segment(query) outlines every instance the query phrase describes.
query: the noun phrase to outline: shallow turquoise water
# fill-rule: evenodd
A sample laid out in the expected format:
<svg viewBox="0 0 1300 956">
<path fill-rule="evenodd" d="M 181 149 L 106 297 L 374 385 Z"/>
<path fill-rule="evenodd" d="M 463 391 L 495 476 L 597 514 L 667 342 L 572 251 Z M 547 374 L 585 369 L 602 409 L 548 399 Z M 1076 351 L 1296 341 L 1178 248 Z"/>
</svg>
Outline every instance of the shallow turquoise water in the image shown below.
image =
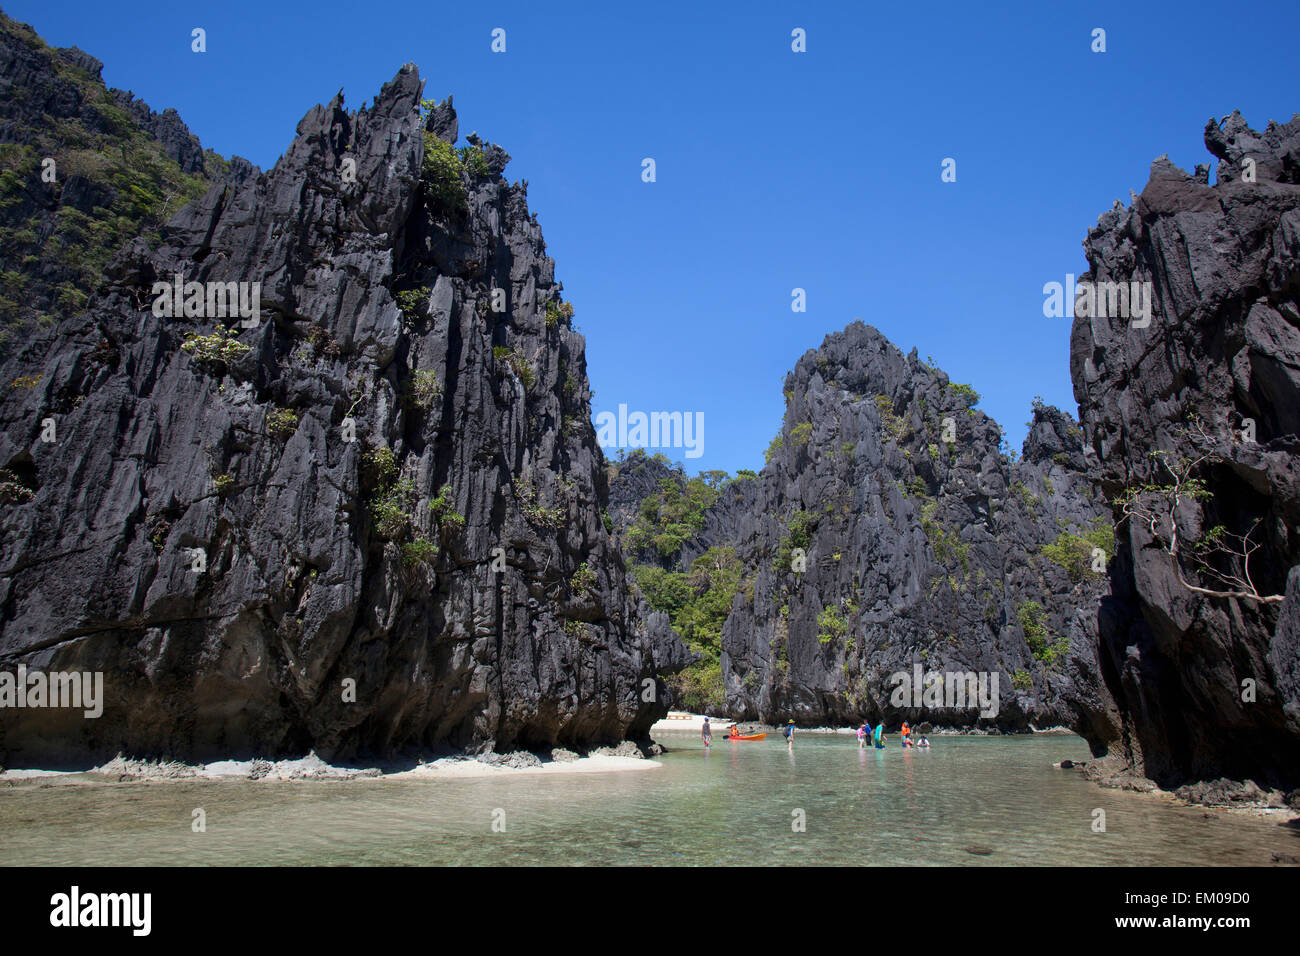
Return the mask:
<svg viewBox="0 0 1300 956">
<path fill-rule="evenodd" d="M 663 769 L 612 773 L 515 776 L 456 780 L 210 781 L 0 788 L 0 865 L 245 864 L 446 864 L 455 865 L 588 864 L 1034 865 L 1267 864 L 1275 851 L 1300 857 L 1300 831 L 1275 822 L 1174 806 L 1161 797 L 1104 790 L 1050 764 L 1063 758 L 1087 759 L 1087 746 L 1077 737 L 932 737 L 932 751 L 860 750 L 852 736 L 802 736 L 791 753 L 781 738 L 735 744 L 717 739 L 708 753 L 694 737 L 664 735 Z M 191 832 L 191 812 L 198 806 L 206 811 L 207 833 Z M 1106 833 L 1093 832 L 1094 809 L 1105 810 Z M 795 811 L 802 811 L 806 830 L 794 831 Z"/>
</svg>

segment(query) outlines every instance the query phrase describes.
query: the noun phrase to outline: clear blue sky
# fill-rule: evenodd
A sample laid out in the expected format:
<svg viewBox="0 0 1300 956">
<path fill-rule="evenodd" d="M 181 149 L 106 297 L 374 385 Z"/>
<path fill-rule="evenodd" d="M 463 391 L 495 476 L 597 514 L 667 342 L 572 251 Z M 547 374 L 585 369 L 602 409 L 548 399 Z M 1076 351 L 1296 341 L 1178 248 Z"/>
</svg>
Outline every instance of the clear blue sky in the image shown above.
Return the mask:
<svg viewBox="0 0 1300 956">
<path fill-rule="evenodd" d="M 982 406 L 1019 446 L 1033 395 L 1076 412 L 1068 371 L 1068 319 L 1043 318 L 1043 284 L 1086 269 L 1080 243 L 1099 214 L 1146 183 L 1150 162 L 1163 152 L 1185 169 L 1210 160 L 1201 140 L 1205 121 L 1239 109 L 1256 129 L 1300 111 L 1299 4 L 1286 0 L 1235 7 L 1209 2 L 950 4 L 778 3 L 712 4 L 665 2 L 634 4 L 351 2 L 198 4 L 24 0 L 3 7 L 56 45 L 77 45 L 104 61 L 107 84 L 132 90 L 157 110 L 173 106 L 206 146 L 271 167 L 304 113 L 343 87 L 350 108 L 370 99 L 405 61 L 419 64 L 430 98 L 453 94 L 464 134 L 475 131 L 512 153 L 507 178 L 530 180 L 529 196 L 587 343 L 595 412 L 617 408 L 705 412 L 705 452 L 689 468 L 757 468 L 783 414 L 782 378 L 801 354 L 857 317 L 876 326 L 905 351 L 913 347 L 983 395 Z M 190 29 L 207 29 L 208 53 L 190 53 Z M 957 159 L 957 183 L 939 181 L 943 158 Z M 1107 30 L 1107 53 L 1090 52 L 1092 28 Z M 807 289 L 808 312 L 790 311 L 793 287 Z M 642 158 L 656 158 L 658 182 L 641 182 Z M 507 29 L 507 53 L 489 50 L 494 27 Z M 806 29 L 808 53 L 792 53 L 790 32 Z"/>
</svg>

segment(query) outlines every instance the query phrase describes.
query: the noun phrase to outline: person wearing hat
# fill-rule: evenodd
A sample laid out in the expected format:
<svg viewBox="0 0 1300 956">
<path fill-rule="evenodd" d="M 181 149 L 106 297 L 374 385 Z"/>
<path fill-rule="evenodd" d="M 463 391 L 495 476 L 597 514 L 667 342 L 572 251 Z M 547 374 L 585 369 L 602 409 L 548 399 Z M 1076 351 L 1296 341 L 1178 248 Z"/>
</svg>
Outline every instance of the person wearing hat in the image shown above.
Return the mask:
<svg viewBox="0 0 1300 956">
<path fill-rule="evenodd" d="M 789 747 L 792 748 L 794 736 L 794 722 L 791 718 L 784 730 L 784 733 L 788 741 Z"/>
</svg>

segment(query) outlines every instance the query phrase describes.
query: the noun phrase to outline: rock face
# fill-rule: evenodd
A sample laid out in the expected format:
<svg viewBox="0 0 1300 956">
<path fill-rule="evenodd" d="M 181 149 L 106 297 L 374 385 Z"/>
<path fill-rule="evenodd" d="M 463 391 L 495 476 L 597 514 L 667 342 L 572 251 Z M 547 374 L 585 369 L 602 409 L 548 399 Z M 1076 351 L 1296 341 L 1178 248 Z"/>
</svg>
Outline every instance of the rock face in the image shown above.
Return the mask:
<svg viewBox="0 0 1300 956">
<path fill-rule="evenodd" d="M 1091 540 L 1112 547 L 1105 502 L 1096 497 L 1083 474 L 1082 434 L 1067 413 L 1039 404 L 1019 463 L 999 451 L 1001 428 L 972 406 L 977 396 L 913 354 L 905 355 L 871 327 L 856 322 L 801 358 L 786 380 L 787 409 L 782 432 L 760 477 L 726 484 L 696 533 L 673 559 L 682 572 L 709 546 L 733 545 L 746 571 L 722 633 L 722 664 L 728 713 L 739 719 L 816 724 L 905 719 L 1012 731 L 1060 724 L 1087 730 L 1093 739 L 1110 739 L 1118 732 L 1096 659 L 1096 603 L 1106 584 L 1094 567 Z M 998 714 L 981 719 L 977 709 L 895 706 L 889 676 L 921 667 L 923 672 L 986 672 L 1000 684 Z M 613 498 L 633 502 L 673 471 L 643 458 L 635 469 L 621 467 Z"/>
<path fill-rule="evenodd" d="M 1149 325 L 1122 314 L 1076 316 L 1072 329 L 1071 370 L 1091 467 L 1109 499 L 1139 490 L 1130 503 L 1114 508 L 1120 547 L 1100 616 L 1100 654 L 1110 690 L 1122 710 L 1122 734 L 1108 744 L 1110 769 L 1150 778 L 1165 787 L 1222 776 L 1293 788 L 1300 780 L 1300 486 L 1296 457 L 1300 447 L 1300 118 L 1257 134 L 1237 113 L 1206 128 L 1205 143 L 1219 161 L 1216 186 L 1209 186 L 1207 165 L 1189 175 L 1162 158 L 1153 164 L 1149 183 L 1131 205 L 1106 212 L 1084 242 L 1091 272 L 1080 281 L 1150 283 L 1154 304 Z"/>
<path fill-rule="evenodd" d="M 156 241 L 158 227 L 190 200 L 200 197 L 213 182 L 248 174 L 253 167 L 240 158 L 230 162 L 203 148 L 172 109 L 158 115 L 128 92 L 106 89 L 100 76 L 102 62 L 76 48 L 50 49 L 31 29 L 0 14 L 0 277 L 0 360 L 25 349 L 30 357 L 48 352 L 59 317 L 81 309 L 100 284 L 109 258 L 128 240 L 143 234 Z"/>
<path fill-rule="evenodd" d="M 0 710 L 0 759 L 11 765 L 163 754 L 188 760 L 315 751 L 328 758 L 413 751 L 591 745 L 641 737 L 669 705 L 658 676 L 685 663 L 685 650 L 664 620 L 629 595 L 622 558 L 601 523 L 608 487 L 590 416 L 583 338 L 573 331 L 524 188 L 504 181 L 505 151 L 478 141 L 456 153 L 457 121 L 449 100 L 422 113 L 418 73 L 407 65 L 365 110 L 345 112 L 341 95 L 305 115 L 285 156 L 266 174 L 244 165 L 170 220 L 157 247 L 137 238 L 113 260 L 103 292 L 61 320 L 49 349 L 5 364 L 5 382 L 24 374 L 33 384 L 0 394 L 0 465 L 10 473 L 0 516 L 0 663 L 54 671 L 103 671 L 107 703 L 98 721 L 67 710 Z M 186 283 L 260 283 L 260 316 L 213 316 L 211 303 L 160 317 L 159 290 L 179 274 Z M 154 124 L 188 156 L 165 115 Z M 47 419 L 56 426 L 56 441 L 41 441 Z"/>
</svg>

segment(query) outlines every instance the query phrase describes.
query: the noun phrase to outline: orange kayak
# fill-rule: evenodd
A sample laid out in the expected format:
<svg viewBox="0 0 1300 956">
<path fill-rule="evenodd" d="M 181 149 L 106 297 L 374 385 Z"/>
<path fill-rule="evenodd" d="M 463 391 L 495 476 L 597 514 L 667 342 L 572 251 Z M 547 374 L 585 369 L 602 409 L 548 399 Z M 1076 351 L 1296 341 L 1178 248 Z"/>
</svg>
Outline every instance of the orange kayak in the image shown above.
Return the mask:
<svg viewBox="0 0 1300 956">
<path fill-rule="evenodd" d="M 765 733 L 758 733 L 760 734 L 731 736 L 726 737 L 727 740 L 759 740 L 763 739 L 768 735 Z"/>
</svg>

